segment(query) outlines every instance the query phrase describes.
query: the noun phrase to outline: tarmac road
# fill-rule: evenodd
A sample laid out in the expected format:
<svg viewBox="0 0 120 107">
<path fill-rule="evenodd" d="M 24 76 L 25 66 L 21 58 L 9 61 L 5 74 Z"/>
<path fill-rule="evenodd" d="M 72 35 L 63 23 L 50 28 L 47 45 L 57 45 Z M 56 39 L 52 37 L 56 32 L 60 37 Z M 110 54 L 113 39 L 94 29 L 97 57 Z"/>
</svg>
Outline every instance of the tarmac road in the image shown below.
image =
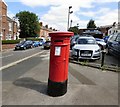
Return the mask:
<svg viewBox="0 0 120 107">
<path fill-rule="evenodd" d="M 2 70 L 3 83 L 2 92 L 2 104 L 5 105 L 118 105 L 118 73 L 115 72 L 103 71 L 99 69 L 79 65 L 71 63 L 69 63 L 68 87 L 67 92 L 65 95 L 58 97 L 52 97 L 47 95 L 47 84 L 49 72 L 49 51 L 46 50 L 46 51 L 38 55 L 32 57 L 20 63 L 10 67 Z M 110 106 L 113 107 L 115 106 Z"/>
<path fill-rule="evenodd" d="M 4 66 L 11 63 L 22 59 L 32 55 L 34 54 L 42 51 L 42 47 L 39 47 L 30 49 L 22 50 L 18 50 L 14 51 L 14 49 L 3 52 L 2 53 L 2 57 L 1 55 L 0 59 L 2 59 L 2 66 Z"/>
</svg>

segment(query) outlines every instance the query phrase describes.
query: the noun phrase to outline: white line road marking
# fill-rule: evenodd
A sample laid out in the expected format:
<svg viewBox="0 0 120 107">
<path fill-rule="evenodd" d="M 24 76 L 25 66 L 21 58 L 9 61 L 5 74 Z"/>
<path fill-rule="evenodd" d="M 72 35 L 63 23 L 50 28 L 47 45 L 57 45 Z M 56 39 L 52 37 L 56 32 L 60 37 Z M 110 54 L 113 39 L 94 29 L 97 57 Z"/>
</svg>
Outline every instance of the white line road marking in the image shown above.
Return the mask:
<svg viewBox="0 0 120 107">
<path fill-rule="evenodd" d="M 50 55 L 48 54 L 44 55 L 39 56 L 41 57 L 46 57 Z"/>
<path fill-rule="evenodd" d="M 40 56 L 41 60 L 46 60 L 50 59 L 50 52 L 45 53 L 47 54 L 41 55 Z"/>
<path fill-rule="evenodd" d="M 0 67 L 0 71 L 7 68 L 17 64 L 23 61 L 35 56 L 43 53 L 45 51 L 42 51 L 40 52 L 27 57 L 22 59 L 9 64 L 4 66 Z"/>
<path fill-rule="evenodd" d="M 12 56 L 13 56 L 13 54 L 9 54 L 11 55 L 8 55 L 0 57 L 1 58 L 6 58 Z"/>
<path fill-rule="evenodd" d="M 41 60 L 48 60 L 50 57 L 50 52 L 45 53 L 47 54 L 41 55 L 40 56 Z"/>
<path fill-rule="evenodd" d="M 41 59 L 42 60 L 47 60 L 51 58 L 48 56 Z"/>
</svg>

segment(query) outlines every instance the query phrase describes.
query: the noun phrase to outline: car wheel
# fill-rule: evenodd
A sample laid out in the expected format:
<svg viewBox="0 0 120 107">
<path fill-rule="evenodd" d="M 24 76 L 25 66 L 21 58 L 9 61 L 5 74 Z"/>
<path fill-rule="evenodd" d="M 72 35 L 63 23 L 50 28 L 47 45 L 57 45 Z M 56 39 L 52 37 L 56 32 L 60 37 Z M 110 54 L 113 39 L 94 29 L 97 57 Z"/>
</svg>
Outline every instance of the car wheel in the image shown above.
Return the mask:
<svg viewBox="0 0 120 107">
<path fill-rule="evenodd" d="M 106 54 L 109 55 L 110 55 L 109 48 L 107 46 L 106 50 Z"/>
<path fill-rule="evenodd" d="M 30 47 L 31 49 L 35 47 L 36 46 L 32 46 L 32 44 Z"/>
<path fill-rule="evenodd" d="M 26 47 L 24 47 L 24 50 L 26 50 Z"/>
</svg>

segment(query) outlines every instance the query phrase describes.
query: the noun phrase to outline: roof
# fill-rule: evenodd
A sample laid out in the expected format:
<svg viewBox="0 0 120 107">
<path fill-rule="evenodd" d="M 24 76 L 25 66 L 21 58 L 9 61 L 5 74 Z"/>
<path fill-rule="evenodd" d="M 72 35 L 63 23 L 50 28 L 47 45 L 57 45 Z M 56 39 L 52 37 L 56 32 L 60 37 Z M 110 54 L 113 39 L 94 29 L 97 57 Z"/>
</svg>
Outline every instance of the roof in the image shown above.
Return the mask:
<svg viewBox="0 0 120 107">
<path fill-rule="evenodd" d="M 7 20 L 12 21 L 10 22 L 14 21 L 9 17 L 7 15 Z"/>
<path fill-rule="evenodd" d="M 8 6 L 4 0 L 0 0 L 7 6 Z"/>
</svg>

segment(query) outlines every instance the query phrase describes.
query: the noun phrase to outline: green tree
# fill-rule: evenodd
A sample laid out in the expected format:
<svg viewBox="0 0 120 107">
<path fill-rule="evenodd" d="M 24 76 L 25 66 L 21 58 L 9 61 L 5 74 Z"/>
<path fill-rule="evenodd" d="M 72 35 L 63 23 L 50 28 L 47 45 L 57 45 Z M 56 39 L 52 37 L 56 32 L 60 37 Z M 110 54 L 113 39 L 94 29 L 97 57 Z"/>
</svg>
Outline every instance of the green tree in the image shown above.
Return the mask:
<svg viewBox="0 0 120 107">
<path fill-rule="evenodd" d="M 37 37 L 37 33 L 40 29 L 40 27 L 39 20 L 37 15 L 31 12 L 27 11 L 22 11 L 16 14 L 17 19 L 18 18 L 20 25 L 20 36 L 18 37 L 22 38 L 33 37 Z"/>
<path fill-rule="evenodd" d="M 95 21 L 91 19 L 88 23 L 87 26 L 87 28 L 96 28 L 96 26 Z"/>
<path fill-rule="evenodd" d="M 70 27 L 68 31 L 74 32 L 74 35 L 77 35 L 79 32 L 78 26 L 73 26 L 75 27 Z"/>
</svg>

